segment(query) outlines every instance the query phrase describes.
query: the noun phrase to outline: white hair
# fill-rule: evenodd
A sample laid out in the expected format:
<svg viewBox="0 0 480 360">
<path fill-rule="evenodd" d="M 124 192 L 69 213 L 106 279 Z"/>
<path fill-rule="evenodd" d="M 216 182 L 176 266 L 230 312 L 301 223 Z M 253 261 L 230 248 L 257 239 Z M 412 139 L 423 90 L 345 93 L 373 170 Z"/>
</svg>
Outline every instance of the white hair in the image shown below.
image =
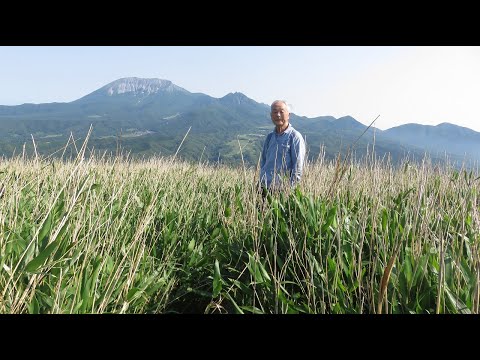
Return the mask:
<svg viewBox="0 0 480 360">
<path fill-rule="evenodd" d="M 271 110 L 273 109 L 273 105 L 276 103 L 282 103 L 286 106 L 287 110 L 290 114 L 290 111 L 291 113 L 290 106 L 285 100 L 275 100 L 271 105 Z"/>
</svg>

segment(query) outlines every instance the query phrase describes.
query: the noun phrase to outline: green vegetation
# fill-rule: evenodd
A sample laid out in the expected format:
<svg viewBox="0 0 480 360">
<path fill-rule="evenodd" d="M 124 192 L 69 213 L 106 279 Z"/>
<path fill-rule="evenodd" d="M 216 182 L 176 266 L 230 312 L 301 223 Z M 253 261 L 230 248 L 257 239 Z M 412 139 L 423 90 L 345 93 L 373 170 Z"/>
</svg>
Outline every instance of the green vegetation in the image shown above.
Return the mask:
<svg viewBox="0 0 480 360">
<path fill-rule="evenodd" d="M 434 165 L 427 159 L 418 164 L 404 160 L 401 166 L 393 166 L 387 159 L 380 163 L 371 156 L 349 164 L 321 156 L 306 164 L 302 185 L 289 193 L 269 195 L 264 203 L 257 195 L 255 185 L 256 169 L 206 165 L 198 161 L 188 163 L 172 157 L 156 157 L 134 160 L 128 156 L 88 156 L 85 145 L 77 144 L 77 150 L 69 160 L 17 155 L 0 163 L 0 313 L 388 313 L 479 313 L 480 262 L 479 176 L 474 171 L 458 170 L 448 164 Z M 250 137 L 238 138 L 243 147 Z"/>
<path fill-rule="evenodd" d="M 33 154 L 32 137 L 36 140 L 38 154 L 48 155 L 63 147 L 72 136 L 81 143 L 89 128 L 93 127 L 88 145 L 99 153 L 117 153 L 120 146 L 133 157 L 138 158 L 173 155 L 185 134 L 190 130 L 189 135 L 179 154 L 182 159 L 195 162 L 204 161 L 234 165 L 242 163 L 237 141 L 241 142 L 244 163 L 250 166 L 256 166 L 262 144 L 266 134 L 273 130 L 268 105 L 258 103 L 240 93 L 230 94 L 218 99 L 200 93 L 196 94 L 180 91 L 163 91 L 145 96 L 132 92 L 112 96 L 107 93 L 107 86 L 71 103 L 29 104 L 14 106 L 0 106 L 0 156 L 8 157 L 23 152 L 24 146 L 29 154 Z M 355 156 L 361 159 L 375 146 L 375 152 L 379 158 L 390 155 L 392 164 L 398 165 L 406 155 L 421 161 L 426 151 L 434 163 L 442 163 L 446 156 L 460 164 L 467 159 L 478 161 L 479 134 L 471 130 L 448 124 L 436 127 L 411 124 L 383 131 L 372 127 L 362 136 L 367 127 L 348 115 L 337 119 L 330 116 L 322 116 L 314 118 L 300 117 L 292 113 L 290 119 L 292 124 L 306 138 L 307 152 L 310 159 L 317 159 L 323 147 L 325 159 L 332 160 L 340 153 L 344 153 L 361 137 L 354 150 Z"/>
</svg>

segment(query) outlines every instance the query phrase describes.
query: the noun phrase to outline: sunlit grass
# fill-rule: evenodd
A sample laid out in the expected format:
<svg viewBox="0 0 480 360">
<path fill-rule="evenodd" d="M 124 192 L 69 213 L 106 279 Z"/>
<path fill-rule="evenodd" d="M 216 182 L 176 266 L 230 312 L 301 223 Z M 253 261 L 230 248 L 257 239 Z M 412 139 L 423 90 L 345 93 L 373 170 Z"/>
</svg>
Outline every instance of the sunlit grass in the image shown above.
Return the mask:
<svg viewBox="0 0 480 360">
<path fill-rule="evenodd" d="M 71 161 L 18 157 L 0 162 L 0 313 L 350 313 L 478 313 L 480 274 L 478 172 L 455 169 L 448 164 L 432 166 L 427 159 L 417 164 L 406 160 L 399 167 L 369 158 L 354 163 L 328 162 L 322 157 L 307 165 L 300 187 L 282 195 L 269 195 L 264 203 L 255 191 L 256 169 L 186 163 L 177 159 L 160 157 L 134 161 L 122 155 L 115 157 L 79 157 Z"/>
</svg>

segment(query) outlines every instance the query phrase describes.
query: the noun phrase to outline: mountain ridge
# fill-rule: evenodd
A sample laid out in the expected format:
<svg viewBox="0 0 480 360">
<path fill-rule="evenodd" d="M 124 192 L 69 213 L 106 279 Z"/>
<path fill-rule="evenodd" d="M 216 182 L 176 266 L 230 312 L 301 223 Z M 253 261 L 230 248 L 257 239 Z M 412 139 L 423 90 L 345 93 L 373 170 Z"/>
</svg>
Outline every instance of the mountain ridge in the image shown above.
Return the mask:
<svg viewBox="0 0 480 360">
<path fill-rule="evenodd" d="M 201 93 L 193 93 L 165 79 L 126 77 L 115 80 L 76 100 L 66 103 L 25 104 L 9 106 L 0 104 L 0 152 L 6 154 L 14 148 L 19 148 L 33 136 L 38 138 L 41 146 L 41 139 L 49 139 L 45 152 L 66 141 L 72 132 L 86 134 L 91 123 L 94 129 L 91 139 L 92 145 L 101 150 L 111 150 L 114 146 L 112 141 L 122 133 L 122 143 L 136 155 L 150 155 L 160 152 L 168 154 L 174 152 L 186 132 L 191 129 L 188 139 L 182 146 L 182 151 L 187 159 L 194 159 L 197 154 L 206 152 L 207 158 L 211 160 L 223 157 L 225 161 L 234 163 L 240 160 L 239 143 L 245 146 L 244 155 L 249 163 L 256 164 L 264 136 L 273 129 L 269 114 L 269 105 L 257 102 L 241 92 L 232 92 L 218 98 Z M 374 141 L 380 157 L 388 153 L 398 161 L 409 151 L 419 157 L 426 150 L 436 153 L 442 148 L 456 157 L 464 156 L 467 151 L 473 155 L 480 153 L 480 134 L 471 129 L 448 123 L 435 125 L 406 124 L 383 130 L 372 127 L 363 134 L 368 127 L 349 115 L 338 118 L 329 115 L 310 118 L 291 112 L 291 122 L 307 139 L 312 157 L 319 154 L 320 146 L 325 146 L 327 158 L 333 158 L 347 147 L 355 144 L 360 155 L 365 154 Z M 465 141 L 460 144 L 454 142 L 463 136 Z"/>
</svg>

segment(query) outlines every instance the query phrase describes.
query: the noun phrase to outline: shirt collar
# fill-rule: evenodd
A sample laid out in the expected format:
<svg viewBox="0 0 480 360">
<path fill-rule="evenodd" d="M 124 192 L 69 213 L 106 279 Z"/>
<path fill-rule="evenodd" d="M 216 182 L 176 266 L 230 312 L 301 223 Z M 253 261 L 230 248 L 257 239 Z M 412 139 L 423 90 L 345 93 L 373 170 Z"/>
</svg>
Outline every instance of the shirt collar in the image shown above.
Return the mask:
<svg viewBox="0 0 480 360">
<path fill-rule="evenodd" d="M 287 127 L 282 133 L 278 133 L 276 130 L 276 128 L 274 128 L 274 131 L 277 136 L 281 136 L 281 135 L 290 133 L 292 131 L 292 127 L 290 123 L 289 123 Z"/>
</svg>

